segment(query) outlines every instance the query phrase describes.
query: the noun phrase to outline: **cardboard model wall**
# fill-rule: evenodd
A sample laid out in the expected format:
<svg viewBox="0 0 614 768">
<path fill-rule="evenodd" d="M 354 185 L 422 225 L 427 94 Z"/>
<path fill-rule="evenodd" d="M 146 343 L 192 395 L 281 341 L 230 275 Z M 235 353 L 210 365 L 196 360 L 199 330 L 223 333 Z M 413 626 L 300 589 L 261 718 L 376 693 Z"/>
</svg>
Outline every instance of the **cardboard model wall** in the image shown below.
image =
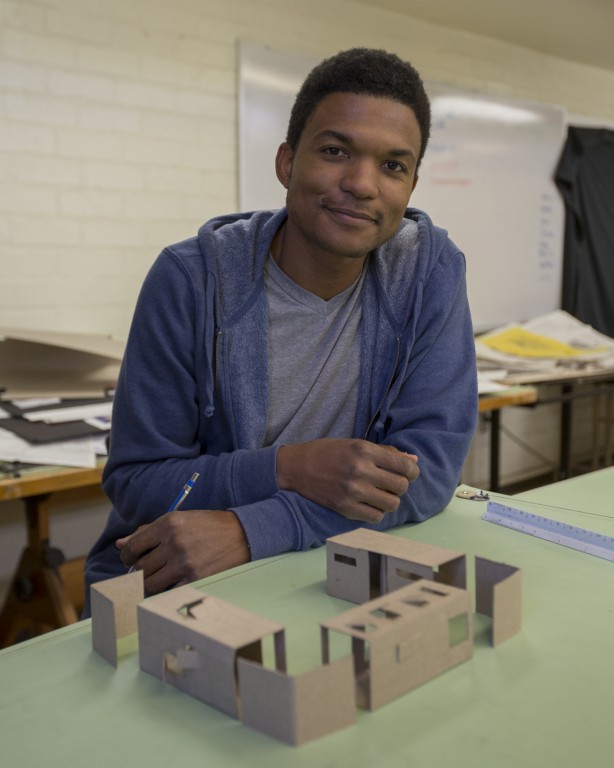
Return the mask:
<svg viewBox="0 0 614 768">
<path fill-rule="evenodd" d="M 116 668 L 118 660 L 118 643 L 137 632 L 137 618 L 136 607 L 144 598 L 144 582 L 142 570 L 100 582 L 92 585 L 90 592 L 92 627 L 92 648 Z"/>
<path fill-rule="evenodd" d="M 476 612 L 492 617 L 492 645 L 495 647 L 504 642 L 520 631 L 522 622 L 522 573 L 518 568 L 476 556 L 475 561 L 476 600 Z"/>
<path fill-rule="evenodd" d="M 424 578 L 464 589 L 466 585 L 466 558 L 463 553 L 363 528 L 359 528 L 344 534 L 329 538 L 326 543 L 327 555 L 327 591 L 331 596 L 357 603 L 362 603 L 402 587 L 420 578 Z"/>
<path fill-rule="evenodd" d="M 321 624 L 322 632 L 323 660 L 328 659 L 329 632 L 334 631 L 349 635 L 352 641 L 356 680 L 357 705 L 362 708 L 373 710 L 413 689 L 423 683 L 471 657 L 473 648 L 472 613 L 470 595 L 464 590 L 421 579 L 401 589 L 352 609 Z"/>
<path fill-rule="evenodd" d="M 299 675 L 289 675 L 279 671 L 268 669 L 257 663 L 243 658 L 238 659 L 238 676 L 241 705 L 241 719 L 244 724 L 258 731 L 290 744 L 298 745 L 341 729 L 354 723 L 356 718 L 354 671 L 352 656 L 348 656 Z"/>
</svg>

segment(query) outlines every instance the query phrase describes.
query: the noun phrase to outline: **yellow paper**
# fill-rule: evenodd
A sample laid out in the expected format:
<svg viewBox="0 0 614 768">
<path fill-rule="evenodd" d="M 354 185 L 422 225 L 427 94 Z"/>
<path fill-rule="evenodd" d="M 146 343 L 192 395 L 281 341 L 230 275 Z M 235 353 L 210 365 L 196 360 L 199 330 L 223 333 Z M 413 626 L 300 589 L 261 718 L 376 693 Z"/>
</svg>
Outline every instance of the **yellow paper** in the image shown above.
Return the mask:
<svg viewBox="0 0 614 768">
<path fill-rule="evenodd" d="M 554 358 L 565 358 L 597 353 L 605 351 L 606 347 L 597 347 L 589 350 L 585 348 L 577 348 L 543 335 L 536 334 L 526 330 L 519 326 L 515 326 L 490 336 L 479 338 L 480 342 L 490 348 L 507 354 L 525 357 Z"/>
</svg>

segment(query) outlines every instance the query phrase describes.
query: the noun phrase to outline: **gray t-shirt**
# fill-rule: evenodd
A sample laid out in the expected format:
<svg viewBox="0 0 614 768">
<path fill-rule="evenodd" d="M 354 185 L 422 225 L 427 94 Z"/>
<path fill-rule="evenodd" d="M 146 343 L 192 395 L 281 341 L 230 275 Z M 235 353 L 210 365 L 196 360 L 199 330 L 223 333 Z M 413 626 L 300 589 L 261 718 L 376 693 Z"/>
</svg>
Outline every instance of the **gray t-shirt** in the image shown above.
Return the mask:
<svg viewBox="0 0 614 768">
<path fill-rule="evenodd" d="M 270 389 L 265 444 L 301 442 L 322 437 L 352 437 L 354 428 L 360 365 L 360 341 L 359 330 L 362 313 L 361 292 L 364 279 L 364 271 L 354 284 L 328 301 L 324 300 L 300 287 L 269 257 L 266 262 L 264 279 L 269 311 L 269 367 Z"/>
</svg>

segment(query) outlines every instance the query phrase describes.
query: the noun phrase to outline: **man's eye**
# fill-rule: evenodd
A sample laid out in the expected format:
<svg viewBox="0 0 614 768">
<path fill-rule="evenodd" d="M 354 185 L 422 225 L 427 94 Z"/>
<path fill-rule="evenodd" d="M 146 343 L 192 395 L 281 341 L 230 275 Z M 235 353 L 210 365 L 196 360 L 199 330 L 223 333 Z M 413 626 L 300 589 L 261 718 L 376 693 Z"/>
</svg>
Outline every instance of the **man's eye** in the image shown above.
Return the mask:
<svg viewBox="0 0 614 768">
<path fill-rule="evenodd" d="M 345 153 L 338 147 L 326 147 L 323 151 L 327 154 L 331 156 L 336 157 L 345 156 Z"/>
<path fill-rule="evenodd" d="M 403 173 L 407 171 L 407 169 L 405 165 L 397 161 L 387 161 L 385 164 L 386 169 L 393 172 Z"/>
</svg>

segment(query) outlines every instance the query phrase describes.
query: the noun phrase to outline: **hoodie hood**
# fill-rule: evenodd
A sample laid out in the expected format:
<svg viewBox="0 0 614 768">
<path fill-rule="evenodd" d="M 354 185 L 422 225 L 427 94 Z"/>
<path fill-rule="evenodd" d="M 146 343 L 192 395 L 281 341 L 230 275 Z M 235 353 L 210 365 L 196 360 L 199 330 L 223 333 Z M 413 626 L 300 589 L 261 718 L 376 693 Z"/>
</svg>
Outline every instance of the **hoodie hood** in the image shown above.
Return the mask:
<svg viewBox="0 0 614 768">
<path fill-rule="evenodd" d="M 287 218 L 286 208 L 272 211 L 262 211 L 233 214 L 214 218 L 203 225 L 198 232 L 198 243 L 206 271 L 212 274 L 216 287 L 216 311 L 218 327 L 225 330 L 243 316 L 262 288 L 264 264 L 274 236 Z M 434 227 L 427 213 L 411 208 L 406 211 L 397 233 L 373 252 L 370 261 L 370 268 L 379 286 L 378 295 L 391 327 L 400 332 L 406 326 L 414 304 L 435 269 L 445 245 L 449 243 L 446 230 Z M 408 286 L 413 286 L 410 300 L 408 300 Z"/>
</svg>

